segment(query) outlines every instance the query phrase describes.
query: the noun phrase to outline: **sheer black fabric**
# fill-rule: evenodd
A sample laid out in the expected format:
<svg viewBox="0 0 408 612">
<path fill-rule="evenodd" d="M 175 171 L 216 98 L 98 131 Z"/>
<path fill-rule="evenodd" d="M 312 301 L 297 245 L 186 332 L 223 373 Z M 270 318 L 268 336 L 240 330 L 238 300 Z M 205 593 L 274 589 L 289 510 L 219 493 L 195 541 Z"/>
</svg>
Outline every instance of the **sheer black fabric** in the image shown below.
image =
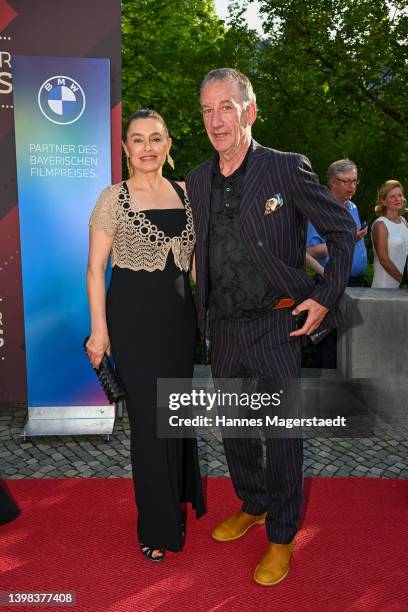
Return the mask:
<svg viewBox="0 0 408 612">
<path fill-rule="evenodd" d="M 272 293 L 268 287 L 253 263 L 241 239 L 240 232 L 240 205 L 243 180 L 248 153 L 242 164 L 232 175 L 225 177 L 221 174 L 217 155 L 214 161 L 212 178 L 210 224 L 209 235 L 209 267 L 210 287 L 209 302 L 211 319 L 238 319 L 251 320 L 263 316 L 274 307 L 279 297 Z"/>
</svg>

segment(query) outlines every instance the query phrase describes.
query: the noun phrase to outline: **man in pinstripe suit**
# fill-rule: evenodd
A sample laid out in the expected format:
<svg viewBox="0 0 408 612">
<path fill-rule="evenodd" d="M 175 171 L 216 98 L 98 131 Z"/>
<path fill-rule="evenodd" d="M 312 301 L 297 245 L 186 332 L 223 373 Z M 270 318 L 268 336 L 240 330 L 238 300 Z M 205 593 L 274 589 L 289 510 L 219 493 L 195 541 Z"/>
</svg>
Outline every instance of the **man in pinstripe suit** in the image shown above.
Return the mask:
<svg viewBox="0 0 408 612">
<path fill-rule="evenodd" d="M 196 233 L 197 308 L 200 327 L 206 348 L 211 345 L 212 375 L 217 378 L 247 377 L 260 378 L 300 378 L 301 336 L 316 333 L 327 320 L 326 316 L 336 305 L 347 284 L 351 265 L 355 231 L 354 221 L 318 181 L 305 156 L 265 148 L 251 139 L 251 128 L 256 118 L 256 100 L 250 81 L 236 70 L 226 68 L 212 71 L 203 79 L 200 96 L 205 128 L 217 154 L 187 175 L 186 184 L 193 211 Z M 251 526 L 265 522 L 268 545 L 254 573 L 255 582 L 266 586 L 277 584 L 288 575 L 295 534 L 298 528 L 302 493 L 303 446 L 300 438 L 268 438 L 265 467 L 260 439 L 225 439 L 224 444 L 228 464 L 235 490 L 242 503 L 242 508 L 215 528 L 212 535 L 218 541 L 227 542 L 243 536 Z M 330 256 L 324 278 L 316 285 L 304 271 L 306 222 L 308 218 L 325 238 Z M 308 315 L 300 328 L 296 329 L 296 315 Z"/>
</svg>

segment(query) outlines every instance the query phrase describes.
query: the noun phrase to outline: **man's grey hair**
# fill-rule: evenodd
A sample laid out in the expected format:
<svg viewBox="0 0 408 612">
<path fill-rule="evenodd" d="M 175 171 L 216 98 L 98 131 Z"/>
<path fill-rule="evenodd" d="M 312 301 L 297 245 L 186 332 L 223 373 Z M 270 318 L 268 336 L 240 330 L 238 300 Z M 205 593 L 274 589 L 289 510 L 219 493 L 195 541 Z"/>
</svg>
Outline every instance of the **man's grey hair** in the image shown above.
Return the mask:
<svg viewBox="0 0 408 612">
<path fill-rule="evenodd" d="M 354 170 L 358 171 L 357 165 L 350 159 L 346 158 L 346 159 L 337 160 L 330 165 L 327 171 L 327 184 L 330 185 L 331 183 L 339 174 L 349 172 Z"/>
<path fill-rule="evenodd" d="M 204 88 L 209 82 L 214 81 L 235 82 L 239 86 L 243 101 L 246 106 L 251 103 L 256 101 L 256 97 L 250 80 L 243 74 L 237 70 L 230 68 L 222 68 L 218 69 L 215 69 L 209 72 L 204 78 L 200 87 L 200 95 Z"/>
</svg>

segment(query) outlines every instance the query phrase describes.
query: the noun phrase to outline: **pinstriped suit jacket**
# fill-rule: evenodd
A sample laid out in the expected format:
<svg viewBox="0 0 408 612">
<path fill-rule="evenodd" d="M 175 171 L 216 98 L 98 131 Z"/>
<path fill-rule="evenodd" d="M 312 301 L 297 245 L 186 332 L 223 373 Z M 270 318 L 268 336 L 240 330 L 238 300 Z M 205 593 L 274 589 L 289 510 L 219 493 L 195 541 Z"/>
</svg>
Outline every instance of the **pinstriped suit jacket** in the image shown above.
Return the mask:
<svg viewBox="0 0 408 612">
<path fill-rule="evenodd" d="M 298 154 L 282 152 L 264 147 L 253 141 L 246 167 L 241 196 L 240 213 L 240 223 L 242 240 L 252 260 L 274 293 L 283 297 L 291 297 L 298 303 L 309 297 L 330 309 L 334 308 L 346 287 L 350 273 L 355 239 L 356 227 L 352 218 L 345 209 L 338 204 L 327 188 L 320 185 L 307 158 Z M 197 238 L 196 251 L 197 284 L 196 293 L 198 320 L 202 334 L 204 334 L 208 292 L 208 237 L 213 156 L 186 176 L 186 185 L 192 209 Z M 309 218 L 321 235 L 326 238 L 330 259 L 325 269 L 325 278 L 316 284 L 304 271 L 306 222 Z M 279 193 L 283 197 L 284 205 L 268 216 L 264 215 L 266 200 Z"/>
</svg>

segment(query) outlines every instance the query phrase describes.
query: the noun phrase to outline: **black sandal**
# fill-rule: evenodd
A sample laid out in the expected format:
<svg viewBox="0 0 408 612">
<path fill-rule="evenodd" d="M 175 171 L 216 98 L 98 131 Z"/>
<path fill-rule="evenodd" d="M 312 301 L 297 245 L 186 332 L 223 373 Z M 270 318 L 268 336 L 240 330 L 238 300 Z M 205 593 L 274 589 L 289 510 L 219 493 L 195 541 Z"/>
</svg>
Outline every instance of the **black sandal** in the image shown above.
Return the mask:
<svg viewBox="0 0 408 612">
<path fill-rule="evenodd" d="M 163 560 L 165 555 L 165 553 L 164 549 L 155 547 L 151 547 L 140 543 L 141 551 L 144 556 L 149 560 L 155 562 L 159 562 Z M 153 556 L 153 554 L 156 550 L 159 554 L 159 556 Z"/>
</svg>

